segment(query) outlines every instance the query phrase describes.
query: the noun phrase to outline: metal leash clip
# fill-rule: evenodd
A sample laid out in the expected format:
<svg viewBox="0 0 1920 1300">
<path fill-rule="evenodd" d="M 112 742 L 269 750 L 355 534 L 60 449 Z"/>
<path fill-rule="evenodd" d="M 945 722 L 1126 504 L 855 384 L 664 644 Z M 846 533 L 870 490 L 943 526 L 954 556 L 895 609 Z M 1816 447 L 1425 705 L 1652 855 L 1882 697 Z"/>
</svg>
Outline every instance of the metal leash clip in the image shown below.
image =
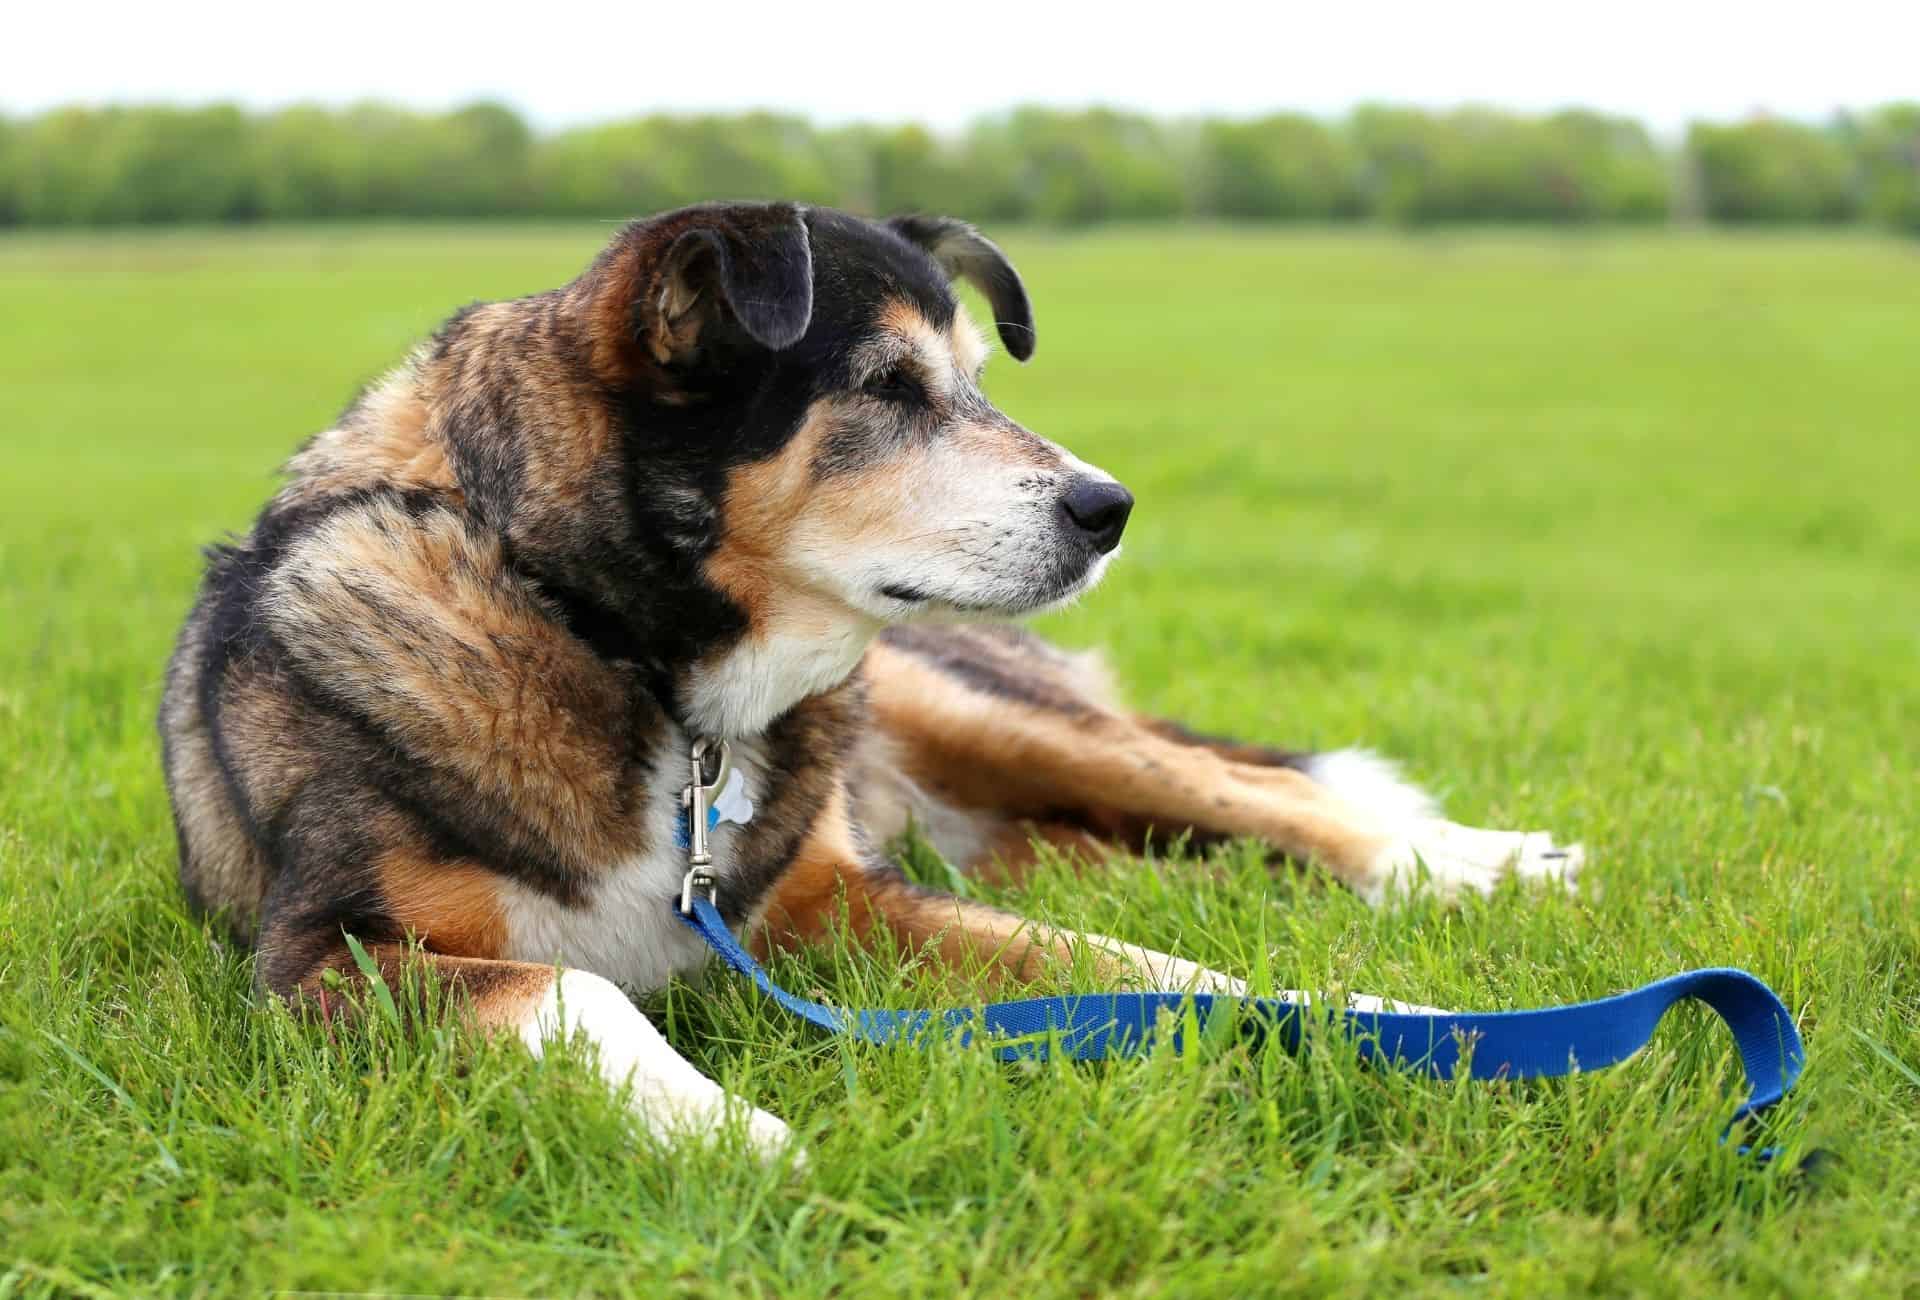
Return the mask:
<svg viewBox="0 0 1920 1300">
<path fill-rule="evenodd" d="M 712 858 L 708 840 L 709 812 L 714 794 L 722 787 L 730 770 L 730 748 L 726 742 L 700 737 L 694 740 L 690 752 L 690 783 L 683 789 L 681 801 L 687 817 L 689 868 L 683 879 L 679 905 L 682 914 L 692 914 L 694 892 L 704 890 L 710 903 L 717 903 L 717 881 L 711 869 Z M 708 772 L 710 757 L 713 770 Z"/>
</svg>

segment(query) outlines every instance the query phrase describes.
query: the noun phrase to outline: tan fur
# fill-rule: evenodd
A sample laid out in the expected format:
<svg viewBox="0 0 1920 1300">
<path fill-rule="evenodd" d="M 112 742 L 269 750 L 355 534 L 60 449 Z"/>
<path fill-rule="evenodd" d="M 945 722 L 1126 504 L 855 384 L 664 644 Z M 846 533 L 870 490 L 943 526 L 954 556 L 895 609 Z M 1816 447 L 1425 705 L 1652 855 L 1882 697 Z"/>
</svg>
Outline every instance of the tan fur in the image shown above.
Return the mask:
<svg viewBox="0 0 1920 1300">
<path fill-rule="evenodd" d="M 517 1030 L 531 1022 L 559 974 L 551 965 L 468 957 L 414 949 L 398 944 L 372 944 L 364 948 L 390 990 L 404 989 L 411 963 L 418 963 L 431 971 L 476 1026 L 489 1031 Z M 337 972 L 351 984 L 360 978 L 357 960 L 343 944 L 298 983 L 293 996 L 307 1008 L 329 1016 L 345 1009 L 338 995 L 328 991 L 328 972 Z"/>
<path fill-rule="evenodd" d="M 439 953 L 470 957 L 492 957 L 504 950 L 506 939 L 506 915 L 498 894 L 498 876 L 478 866 L 445 861 L 419 851 L 397 850 L 382 857 L 376 872 L 390 915 L 404 930 Z"/>
<path fill-rule="evenodd" d="M 869 348 L 875 357 L 897 357 L 901 363 L 911 364 L 933 393 L 943 399 L 951 397 L 961 381 L 971 379 L 971 374 L 958 374 L 951 337 L 935 328 L 915 306 L 902 300 L 895 300 L 884 308 L 880 316 L 881 338 Z"/>
<path fill-rule="evenodd" d="M 1010 977 L 1025 981 L 1036 980 L 1055 964 L 1071 963 L 1070 944 L 1015 917 L 963 899 L 917 890 L 898 877 L 865 868 L 849 815 L 849 803 L 844 789 L 837 789 L 789 870 L 779 879 L 765 908 L 755 945 L 763 955 L 771 948 L 816 943 L 827 937 L 844 906 L 848 927 L 859 942 L 872 946 L 884 935 L 915 953 L 932 944 L 948 969 L 963 972 L 979 971 L 990 985 Z"/>
<path fill-rule="evenodd" d="M 951 433 L 951 446 L 953 450 L 986 463 L 1025 466 L 1037 469 L 1050 469 L 1058 466 L 1058 455 L 1048 444 L 1023 436 L 1016 426 L 1003 423 L 966 422 L 956 426 Z"/>
<path fill-rule="evenodd" d="M 795 587 L 786 569 L 792 534 L 807 511 L 819 509 L 811 467 L 824 431 L 837 414 L 836 403 L 816 402 L 798 433 L 776 455 L 735 471 L 729 480 L 723 508 L 723 535 L 707 563 L 707 578 L 746 612 L 750 623 L 758 630 L 777 620 L 791 621 L 798 629 L 841 612 L 836 603 Z"/>
<path fill-rule="evenodd" d="M 955 364 L 961 374 L 970 379 L 977 379 L 985 365 L 989 354 L 989 348 L 985 337 L 962 304 L 955 308 L 955 317 L 949 332 L 949 344 Z"/>
<path fill-rule="evenodd" d="M 656 360 L 664 365 L 696 346 L 702 321 L 695 311 L 702 296 L 702 288 L 677 277 L 669 280 L 658 289 L 659 326 L 647 335 L 647 346 Z"/>
<path fill-rule="evenodd" d="M 1049 849 L 1072 861 L 1087 863 L 1101 863 L 1117 855 L 1122 846 L 1086 827 L 1067 822 L 1021 818 L 1003 824 L 989 843 L 982 858 L 970 865 L 969 870 L 983 880 L 1001 886 L 1018 884 L 1039 860 L 1042 847 Z"/>
<path fill-rule="evenodd" d="M 365 715 L 389 729 L 419 761 L 449 767 L 478 790 L 510 806 L 581 869 L 596 869 L 632 853 L 639 842 L 639 816 L 629 803 L 635 780 L 618 729 L 630 706 L 628 685 L 619 672 L 560 630 L 503 568 L 497 541 L 469 530 L 450 512 L 411 518 L 399 506 L 379 503 L 326 521 L 292 548 L 266 593 L 269 617 L 292 655 L 317 677 L 334 682 Z M 407 635 L 382 635 L 398 621 Z"/>
<path fill-rule="evenodd" d="M 417 373 L 422 358 L 417 357 L 380 380 L 356 405 L 345 423 L 317 435 L 290 460 L 285 469 L 290 480 L 282 498 L 295 502 L 315 500 L 365 488 L 392 486 L 405 490 L 454 489 L 455 481 L 445 446 L 428 432 L 431 410 Z"/>
<path fill-rule="evenodd" d="M 512 304 L 490 304 L 473 310 L 466 319 L 469 334 L 462 347 L 441 361 L 432 381 L 437 392 L 483 391 L 503 368 L 512 374 L 515 403 L 541 435 L 521 446 L 520 490 L 527 496 L 520 508 L 535 518 L 552 518 L 581 506 L 597 477 L 595 471 L 612 451 L 616 435 L 603 395 L 547 361 L 542 347 L 552 342 L 559 323 L 540 316 L 530 321 Z M 440 415 L 458 417 L 458 406 L 443 406 Z"/>
<path fill-rule="evenodd" d="M 643 264 L 640 258 L 621 258 L 606 265 L 595 295 L 572 306 L 591 341 L 590 365 L 597 378 L 610 385 L 624 383 L 637 373 L 655 372 L 668 357 L 651 345 L 651 333 L 636 329 L 636 305 L 644 308 L 651 298 L 657 302 L 657 292 L 642 278 Z"/>
<path fill-rule="evenodd" d="M 1009 982 L 1027 984 L 1053 979 L 1072 968 L 1081 953 L 1092 963 L 1092 978 L 1103 984 L 1241 992 L 1235 980 L 1162 953 L 1100 936 L 1053 929 L 977 902 L 912 886 L 896 873 L 875 869 L 859 853 L 844 791 L 836 791 L 794 864 L 777 883 L 749 942 L 763 958 L 771 949 L 821 943 L 843 915 L 855 941 L 871 949 L 886 941 L 914 954 L 932 951 L 946 971 L 965 980 L 966 987 L 994 990 Z"/>
</svg>

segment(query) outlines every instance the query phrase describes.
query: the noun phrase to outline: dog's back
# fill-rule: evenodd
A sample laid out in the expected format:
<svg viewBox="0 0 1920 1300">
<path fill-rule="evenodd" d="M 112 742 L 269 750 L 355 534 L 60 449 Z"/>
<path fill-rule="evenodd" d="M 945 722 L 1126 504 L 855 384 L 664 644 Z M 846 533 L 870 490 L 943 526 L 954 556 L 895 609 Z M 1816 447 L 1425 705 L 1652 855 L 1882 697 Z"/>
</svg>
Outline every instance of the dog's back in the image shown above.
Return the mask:
<svg viewBox="0 0 1920 1300">
<path fill-rule="evenodd" d="M 177 832 L 180 879 L 190 901 L 200 910 L 224 912 L 241 938 L 251 937 L 268 882 L 268 866 L 253 828 L 248 825 L 221 764 L 204 694 L 209 678 L 208 645 L 222 581 L 222 560 L 216 557 L 200 597 L 183 628 L 167 670 L 159 720 L 165 776 Z"/>
<path fill-rule="evenodd" d="M 259 818 L 282 804 L 284 792 L 323 774 L 319 766 L 329 759 L 352 761 L 363 742 L 336 708 L 316 704 L 310 683 L 285 669 L 278 642 L 262 630 L 260 604 L 268 578 L 292 540 L 339 509 L 381 498 L 459 503 L 460 492 L 446 447 L 429 432 L 430 389 L 439 371 L 427 347 L 361 393 L 331 428 L 310 438 L 284 466 L 285 481 L 246 535 L 209 549 L 203 582 L 169 661 L 158 720 L 165 774 L 177 829 L 180 878 L 189 899 L 200 910 L 224 915 L 238 938 L 253 939 L 273 877 L 271 846 L 290 829 Z"/>
</svg>

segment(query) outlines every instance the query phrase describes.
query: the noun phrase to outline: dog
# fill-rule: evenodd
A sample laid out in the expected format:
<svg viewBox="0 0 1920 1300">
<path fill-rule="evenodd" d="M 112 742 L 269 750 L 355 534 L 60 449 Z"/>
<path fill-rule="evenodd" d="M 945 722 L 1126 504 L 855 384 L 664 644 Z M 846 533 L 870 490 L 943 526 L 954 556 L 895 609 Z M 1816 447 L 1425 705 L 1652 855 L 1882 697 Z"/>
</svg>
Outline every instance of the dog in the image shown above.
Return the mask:
<svg viewBox="0 0 1920 1300">
<path fill-rule="evenodd" d="M 1124 709 L 1095 658 L 1058 649 L 1004 621 L 1062 606 L 1094 588 L 1116 555 L 1134 500 L 1120 482 L 998 411 L 980 389 L 989 347 L 952 290 L 963 279 L 983 294 L 1004 351 L 1023 363 L 1035 352 L 1034 318 L 1023 282 L 998 246 L 960 220 L 918 216 L 876 222 L 824 208 L 745 203 L 690 207 L 629 224 L 571 284 L 526 299 L 469 306 L 290 458 L 282 485 L 245 536 L 216 547 L 168 667 L 158 721 L 185 894 L 254 948 L 258 988 L 331 1015 L 328 988 L 355 971 L 350 935 L 389 980 L 424 960 L 478 1026 L 519 1036 L 535 1054 L 578 1032 L 649 1131 L 666 1138 L 714 1132 L 734 1112 L 761 1153 L 788 1146 L 787 1124 L 728 1096 L 676 1053 L 628 997 L 701 965 L 705 949 L 673 913 L 689 871 L 689 787 L 717 787 L 707 882 L 721 914 L 759 953 L 834 937 L 928 952 L 985 983 L 1035 980 L 1080 951 L 1108 977 L 1161 988 L 1243 991 L 1232 977 L 1104 936 L 1063 933 L 910 882 L 884 851 L 911 823 L 963 868 L 1018 876 L 1044 844 L 1092 861 L 1149 836 L 1256 837 L 1284 857 L 1313 862 L 1373 901 L 1422 881 L 1445 896 L 1489 889 L 1504 876 L 1574 881 L 1583 855 L 1545 833 L 1463 828 L 1370 752 L 1297 753 L 1211 738 Z M 695 745 L 730 762 L 725 777 L 691 757 Z"/>
</svg>

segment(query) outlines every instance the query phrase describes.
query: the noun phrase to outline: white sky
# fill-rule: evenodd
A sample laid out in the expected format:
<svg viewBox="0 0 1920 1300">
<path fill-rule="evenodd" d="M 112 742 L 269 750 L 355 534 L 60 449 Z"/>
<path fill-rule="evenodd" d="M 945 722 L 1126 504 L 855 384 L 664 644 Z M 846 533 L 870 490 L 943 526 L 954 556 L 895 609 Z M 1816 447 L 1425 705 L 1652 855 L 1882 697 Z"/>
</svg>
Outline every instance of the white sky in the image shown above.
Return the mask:
<svg viewBox="0 0 1920 1300">
<path fill-rule="evenodd" d="M 994 0 L 844 5 L 827 0 L 587 3 L 577 0 L 476 1 L 448 7 L 362 0 L 179 0 L 178 4 L 19 0 L 0 29 L 0 111 L 19 113 L 67 102 L 234 99 L 253 106 L 375 97 L 433 109 L 484 96 L 504 99 L 545 127 L 658 110 L 789 109 L 823 120 L 917 120 L 947 129 L 1010 103 L 1109 104 L 1167 114 L 1295 109 L 1331 114 L 1367 98 L 1438 106 L 1473 100 L 1532 110 L 1574 103 L 1628 113 L 1670 132 L 1692 117 L 1735 118 L 1756 110 L 1818 118 L 1838 108 L 1920 97 L 1920 1 L 1823 0 L 1822 4 L 1672 0 L 1431 0 L 1427 3 L 1185 0 L 1074 5 Z"/>
</svg>

